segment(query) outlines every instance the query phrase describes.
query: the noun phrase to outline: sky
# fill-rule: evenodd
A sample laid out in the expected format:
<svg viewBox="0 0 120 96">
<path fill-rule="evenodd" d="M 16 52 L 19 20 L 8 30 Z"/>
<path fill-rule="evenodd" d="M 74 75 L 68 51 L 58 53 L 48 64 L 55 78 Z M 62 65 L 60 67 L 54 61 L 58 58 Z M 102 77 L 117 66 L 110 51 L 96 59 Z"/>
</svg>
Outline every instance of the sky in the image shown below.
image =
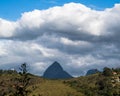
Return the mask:
<svg viewBox="0 0 120 96">
<path fill-rule="evenodd" d="M 19 65 L 25 62 L 30 66 L 30 72 L 38 75 L 42 75 L 48 66 L 50 66 L 54 61 L 58 61 L 64 69 L 72 75 L 77 76 L 84 75 L 87 70 L 96 68 L 101 70 L 105 67 L 115 68 L 120 67 L 120 44 L 119 46 L 120 38 L 120 26 L 119 28 L 120 22 L 120 4 L 118 0 L 105 0 L 107 1 L 99 0 L 73 0 L 75 1 L 69 0 L 33 0 L 0 0 L 0 69 L 13 69 L 13 68 L 17 69 Z"/>
<path fill-rule="evenodd" d="M 104 10 L 105 8 L 109 8 L 113 7 L 115 3 L 119 3 L 120 1 L 118 0 L 105 0 L 107 1 L 101 0 L 0 0 L 0 17 L 5 19 L 14 21 L 20 18 L 22 13 L 34 10 L 35 9 L 37 9 L 42 10 L 47 9 L 51 7 L 57 6 L 61 6 L 65 4 L 65 3 L 69 3 L 72 2 L 85 4 L 85 5 L 94 9 L 100 10 Z"/>
</svg>

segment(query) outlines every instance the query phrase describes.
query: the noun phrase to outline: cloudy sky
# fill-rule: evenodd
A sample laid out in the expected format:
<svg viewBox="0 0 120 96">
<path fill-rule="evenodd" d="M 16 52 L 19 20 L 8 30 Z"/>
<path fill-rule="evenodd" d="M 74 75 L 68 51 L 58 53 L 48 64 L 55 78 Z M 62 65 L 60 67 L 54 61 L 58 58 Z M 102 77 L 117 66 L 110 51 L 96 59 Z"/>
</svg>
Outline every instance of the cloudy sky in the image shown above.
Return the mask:
<svg viewBox="0 0 120 96">
<path fill-rule="evenodd" d="M 30 66 L 30 72 L 35 74 L 42 75 L 46 68 L 50 65 L 55 61 L 58 61 L 64 68 L 68 72 L 74 76 L 79 76 L 84 74 L 89 69 L 96 68 L 100 70 L 104 67 L 120 67 L 120 43 L 119 45 L 120 39 L 120 3 L 116 0 L 108 0 L 109 2 L 101 0 L 86 0 L 67 0 L 63 1 L 57 0 L 15 0 L 9 1 L 11 0 L 1 0 L 0 3 L 0 69 L 5 69 L 18 68 L 19 65 L 25 62 Z"/>
</svg>

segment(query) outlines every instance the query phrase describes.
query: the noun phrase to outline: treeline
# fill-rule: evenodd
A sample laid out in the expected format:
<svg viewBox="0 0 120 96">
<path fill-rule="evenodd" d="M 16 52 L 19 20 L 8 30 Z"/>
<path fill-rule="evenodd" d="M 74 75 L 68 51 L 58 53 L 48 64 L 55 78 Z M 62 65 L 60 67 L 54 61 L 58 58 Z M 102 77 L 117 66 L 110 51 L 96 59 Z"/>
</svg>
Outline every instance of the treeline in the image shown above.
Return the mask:
<svg viewBox="0 0 120 96">
<path fill-rule="evenodd" d="M 19 73 L 15 70 L 6 70 L 0 69 L 0 74 L 14 74 L 17 73 L 15 74 Z"/>
<path fill-rule="evenodd" d="M 106 66 L 103 70 L 102 74 L 105 76 L 113 76 L 115 74 L 113 73 L 118 74 L 120 73 L 120 68 L 112 68 L 112 69 L 107 67 Z"/>
<path fill-rule="evenodd" d="M 92 75 L 76 78 L 78 79 L 68 80 L 64 81 L 65 84 L 67 84 L 75 89 L 79 92 L 81 92 L 85 94 L 85 96 L 120 96 L 120 68 L 111 68 L 113 69 L 106 67 L 103 70 L 103 72 L 97 73 Z"/>
<path fill-rule="evenodd" d="M 120 68 L 111 68 L 105 67 L 102 72 L 97 73 L 92 75 L 86 76 L 82 76 L 78 78 L 69 79 L 67 80 L 63 80 L 63 83 L 66 84 L 74 89 L 78 92 L 85 94 L 81 96 L 120 96 Z M 1 78 L 0 81 L 0 96 L 30 96 L 30 94 L 34 91 L 30 89 L 29 88 L 30 85 L 32 80 L 32 75 L 28 72 L 28 68 L 26 63 L 22 64 L 21 65 L 19 68 L 19 71 L 13 70 L 2 70 L 1 68 L 0 73 Z M 66 96 L 76 96 L 78 95 L 69 94 Z M 33 86 L 33 88 L 34 90 L 35 86 Z M 39 96 L 43 96 L 41 95 L 36 95 Z M 33 96 L 35 96 L 34 94 Z M 6 75 L 7 74 L 9 75 Z"/>
</svg>

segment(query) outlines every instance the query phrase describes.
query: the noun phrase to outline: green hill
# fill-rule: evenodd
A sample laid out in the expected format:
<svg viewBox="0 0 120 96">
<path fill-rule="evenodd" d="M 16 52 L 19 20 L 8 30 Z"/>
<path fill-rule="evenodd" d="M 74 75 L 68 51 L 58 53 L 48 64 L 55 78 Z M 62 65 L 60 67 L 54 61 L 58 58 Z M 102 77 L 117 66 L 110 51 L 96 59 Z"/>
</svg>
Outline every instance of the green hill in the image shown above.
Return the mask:
<svg viewBox="0 0 120 96">
<path fill-rule="evenodd" d="M 112 71 L 106 71 L 106 68 L 104 72 L 103 70 L 103 73 L 99 73 L 87 76 L 83 76 L 76 78 L 68 79 L 58 80 L 54 80 L 44 79 L 38 76 L 33 75 L 29 74 L 28 74 L 30 79 L 29 83 L 27 87 L 27 91 L 28 90 L 31 92 L 26 96 L 120 96 L 120 70 L 116 69 L 112 70 L 113 69 L 109 69 Z M 8 71 L 9 72 L 5 71 L 5 72 L 0 73 L 0 96 L 17 96 L 12 94 L 15 90 L 15 84 L 18 84 L 17 79 L 22 77 L 20 77 L 20 73 Z M 18 96 L 20 96 L 19 94 Z M 109 73 L 110 72 L 112 73 Z"/>
<path fill-rule="evenodd" d="M 29 90 L 31 91 L 28 96 L 85 96 L 80 92 L 78 92 L 73 88 L 63 83 L 63 80 L 50 80 L 44 79 L 40 77 L 36 76 L 29 76 L 31 77 L 30 84 L 28 87 L 28 91 Z M 19 77 L 19 74 L 4 74 L 0 76 L 0 96 L 13 96 L 9 94 L 13 93 L 11 92 L 14 91 L 14 78 Z"/>
<path fill-rule="evenodd" d="M 109 69 L 103 69 L 105 70 L 101 73 L 93 74 L 94 75 L 85 76 L 77 78 L 71 79 L 73 80 L 67 80 L 63 82 L 68 85 L 77 90 L 77 92 L 81 92 L 82 93 L 86 96 L 120 96 L 120 69 L 114 69 L 114 70 L 107 68 Z"/>
</svg>

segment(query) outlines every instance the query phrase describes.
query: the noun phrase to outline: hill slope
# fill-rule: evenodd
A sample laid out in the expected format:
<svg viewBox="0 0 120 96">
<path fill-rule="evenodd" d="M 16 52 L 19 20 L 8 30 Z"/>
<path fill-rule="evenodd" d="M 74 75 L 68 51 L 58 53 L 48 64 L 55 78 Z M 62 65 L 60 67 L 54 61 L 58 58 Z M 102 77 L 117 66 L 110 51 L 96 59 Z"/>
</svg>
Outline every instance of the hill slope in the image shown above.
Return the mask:
<svg viewBox="0 0 120 96">
<path fill-rule="evenodd" d="M 30 75 L 31 81 L 30 79 L 30 84 L 27 89 L 31 91 L 28 96 L 83 96 L 85 95 L 80 92 L 77 92 L 74 88 L 70 87 L 70 86 L 63 83 L 63 80 L 52 80 L 44 79 L 40 77 L 32 75 Z M 2 74 L 0 77 L 0 96 L 12 96 L 10 95 L 12 91 L 14 91 L 15 78 L 18 78 L 19 76 L 19 74 Z"/>
<path fill-rule="evenodd" d="M 41 96 L 85 96 L 80 92 L 78 92 L 73 88 L 65 84 L 61 81 L 57 80 L 45 80 L 44 82 L 37 84 L 34 85 L 35 87 L 36 85 L 36 89 L 34 90 L 33 91 L 31 95 L 29 96 L 33 96 L 33 94 L 36 96 L 40 95 Z M 35 89 L 33 87 L 33 85 L 31 86 L 30 87 L 31 89 Z"/>
<path fill-rule="evenodd" d="M 120 69 L 113 70 L 109 69 L 110 70 L 106 69 L 108 70 L 104 70 L 103 73 L 99 73 L 87 76 L 83 76 L 76 78 L 69 79 L 55 80 L 44 79 L 38 76 L 32 75 L 30 73 L 29 77 L 32 79 L 30 79 L 30 83 L 27 88 L 28 89 L 31 91 L 28 96 L 120 96 Z M 0 75 L 0 96 L 10 96 L 10 95 L 12 91 L 14 91 L 14 85 L 16 82 L 16 78 L 20 77 L 20 74 L 18 73 L 3 73 L 1 74 Z M 11 95 L 11 96 L 15 96 L 13 95 Z M 110 74 L 105 74 L 108 73 Z"/>
</svg>

